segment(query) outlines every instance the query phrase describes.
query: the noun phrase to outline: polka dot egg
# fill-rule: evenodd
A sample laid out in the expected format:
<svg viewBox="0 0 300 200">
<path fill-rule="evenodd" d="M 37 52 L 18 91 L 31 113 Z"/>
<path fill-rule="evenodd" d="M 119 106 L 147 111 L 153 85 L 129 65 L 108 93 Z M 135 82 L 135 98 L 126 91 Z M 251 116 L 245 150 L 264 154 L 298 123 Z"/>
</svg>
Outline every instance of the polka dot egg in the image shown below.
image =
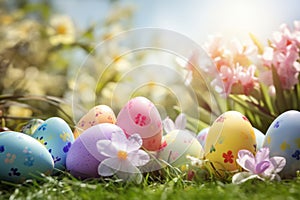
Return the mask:
<svg viewBox="0 0 300 200">
<path fill-rule="evenodd" d="M 116 122 L 116 117 L 113 111 L 109 106 L 105 105 L 98 105 L 94 107 L 93 107 L 88 113 L 81 118 L 77 124 L 75 129 L 74 131 L 74 135 L 75 139 L 85 130 L 91 127 L 92 126 L 102 123 L 110 123 L 115 124 Z"/>
<path fill-rule="evenodd" d="M 283 178 L 289 178 L 296 177 L 297 170 L 300 170 L 300 112 L 295 110 L 291 110 L 283 113 L 276 118 L 272 123 L 268 129 L 265 138 L 263 145 L 264 147 L 268 147 L 270 150 L 270 156 L 283 156 L 286 160 L 286 164 L 282 171 L 278 174 Z"/>
<path fill-rule="evenodd" d="M 67 154 L 71 146 L 74 141 L 74 137 L 72 131 L 66 122 L 62 119 L 58 117 L 52 117 L 43 122 L 35 131 L 32 135 L 35 139 L 36 139 L 43 145 L 47 148 L 53 159 L 55 166 L 55 168 L 63 170 L 65 169 L 66 157 Z"/>
<path fill-rule="evenodd" d="M 53 171 L 54 163 L 50 153 L 48 151 L 43 145 L 33 138 L 28 135 L 19 132 L 7 131 L 0 133 L 0 171 L 0 180 L 2 180 L 17 183 L 21 183 L 29 179 L 35 179 L 41 177 L 41 173 L 48 175 Z"/>
</svg>

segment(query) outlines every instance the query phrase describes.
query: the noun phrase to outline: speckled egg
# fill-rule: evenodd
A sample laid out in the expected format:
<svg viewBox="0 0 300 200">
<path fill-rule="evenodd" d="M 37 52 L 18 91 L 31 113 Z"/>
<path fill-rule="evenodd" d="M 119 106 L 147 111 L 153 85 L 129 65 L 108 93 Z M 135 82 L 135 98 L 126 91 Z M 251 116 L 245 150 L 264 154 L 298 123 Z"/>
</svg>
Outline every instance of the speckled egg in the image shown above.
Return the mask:
<svg viewBox="0 0 300 200">
<path fill-rule="evenodd" d="M 34 132 L 44 121 L 40 119 L 32 119 L 26 123 L 21 129 L 20 132 L 24 133 L 28 135 L 32 135 Z"/>
<path fill-rule="evenodd" d="M 52 156 L 55 166 L 55 168 L 63 170 L 65 167 L 66 160 L 66 156 L 74 140 L 73 132 L 72 131 L 66 122 L 62 119 L 58 117 L 53 117 L 48 119 L 38 127 L 35 131 L 32 136 L 33 137 L 46 147 Z"/>
<path fill-rule="evenodd" d="M 187 155 L 199 158 L 203 156 L 203 149 L 201 145 L 196 138 L 191 132 L 184 130 L 173 130 L 166 135 L 164 136 L 162 148 L 158 153 L 158 158 L 163 160 L 175 167 L 179 167 L 186 166 L 184 165 L 191 163 L 189 162 L 191 161 L 186 158 Z"/>
<path fill-rule="evenodd" d="M 263 146 L 270 148 L 270 156 L 283 156 L 286 160 L 286 164 L 282 171 L 278 174 L 283 178 L 289 178 L 296 177 L 296 171 L 300 169 L 300 112 L 295 110 L 291 110 L 283 113 L 276 118 L 272 123 L 268 129 L 266 135 Z"/>
<path fill-rule="evenodd" d="M 227 111 L 217 118 L 213 123 L 208 132 L 204 149 L 206 157 L 211 163 L 208 167 L 212 167 L 212 171 L 214 171 L 217 176 L 223 177 L 226 174 L 223 172 L 230 172 L 238 169 L 238 164 L 236 163 L 237 155 L 239 150 L 244 149 L 248 150 L 253 153 L 257 152 L 256 151 L 256 140 L 254 130 L 252 126 L 246 117 L 239 112 L 235 111 Z"/>
<path fill-rule="evenodd" d="M 200 143 L 203 148 L 204 148 L 206 139 L 209 129 L 209 127 L 205 127 L 207 128 L 202 129 L 198 134 L 196 138 L 197 138 L 197 139 Z"/>
<path fill-rule="evenodd" d="M 261 131 L 254 127 L 253 127 L 256 138 L 257 146 L 257 150 L 261 149 L 262 148 L 265 137 L 265 136 Z"/>
<path fill-rule="evenodd" d="M 80 178 L 95 178 L 99 177 L 97 169 L 100 162 L 106 158 L 98 152 L 96 143 L 100 140 L 111 139 L 112 133 L 115 132 L 121 132 L 124 134 L 122 129 L 114 124 L 107 123 L 103 123 L 91 127 L 84 131 L 75 141 L 71 147 L 68 153 L 66 161 L 67 170 L 74 176 Z"/>
<path fill-rule="evenodd" d="M 105 105 L 98 105 L 94 107 L 88 112 L 88 113 L 81 118 L 77 124 L 75 129 L 74 131 L 74 135 L 75 139 L 85 130 L 94 125 L 102 123 L 110 123 L 115 124 L 116 122 L 116 117 L 113 111 L 109 106 Z"/>
<path fill-rule="evenodd" d="M 54 165 L 51 155 L 45 147 L 36 140 L 29 136 L 22 133 L 10 131 L 0 132 L 0 161 L 1 165 L 0 176 L 0 180 L 2 180 L 17 183 L 21 183 L 28 179 L 35 179 L 41 175 L 41 173 L 48 175 L 52 172 Z"/>
<path fill-rule="evenodd" d="M 160 115 L 156 107 L 151 101 L 144 97 L 136 97 L 132 99 L 122 108 L 117 117 L 117 125 L 122 128 L 126 135 L 129 136 L 135 133 L 139 134 L 143 140 L 143 147 L 150 151 L 155 151 L 160 148 L 163 130 L 162 127 L 162 123 Z"/>
</svg>

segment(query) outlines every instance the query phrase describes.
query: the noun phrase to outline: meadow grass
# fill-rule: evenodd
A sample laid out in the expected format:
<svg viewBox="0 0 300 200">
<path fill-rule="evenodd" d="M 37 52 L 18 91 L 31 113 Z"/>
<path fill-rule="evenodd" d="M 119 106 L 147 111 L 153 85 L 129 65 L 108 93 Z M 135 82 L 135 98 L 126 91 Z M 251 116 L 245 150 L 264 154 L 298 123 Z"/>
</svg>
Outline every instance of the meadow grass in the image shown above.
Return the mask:
<svg viewBox="0 0 300 200">
<path fill-rule="evenodd" d="M 234 199 L 276 199 L 280 200 L 285 199 L 300 199 L 300 177 L 293 180 L 283 180 L 280 182 L 264 182 L 256 180 L 252 180 L 240 185 L 235 185 L 227 181 L 210 180 L 200 181 L 188 181 L 182 176 L 169 177 L 163 180 L 153 180 L 150 176 L 146 176 L 144 181 L 140 184 L 132 183 L 125 183 L 115 179 L 103 179 L 79 180 L 69 175 L 64 174 L 57 176 L 47 176 L 40 180 L 28 181 L 22 184 L 13 184 L 2 181 L 0 187 L 0 199 L 89 199 L 141 199 L 145 200 L 150 199 L 159 199 L 163 200 L 168 199 L 221 199 L 225 200 Z"/>
</svg>

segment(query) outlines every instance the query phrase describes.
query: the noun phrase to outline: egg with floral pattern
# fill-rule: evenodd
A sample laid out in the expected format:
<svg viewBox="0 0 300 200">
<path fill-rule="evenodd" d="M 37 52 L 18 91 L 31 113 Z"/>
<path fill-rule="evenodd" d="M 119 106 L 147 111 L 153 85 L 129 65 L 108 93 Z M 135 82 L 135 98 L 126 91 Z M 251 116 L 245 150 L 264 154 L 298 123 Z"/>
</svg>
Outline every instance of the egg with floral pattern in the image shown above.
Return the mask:
<svg viewBox="0 0 300 200">
<path fill-rule="evenodd" d="M 101 162 L 106 158 L 98 152 L 97 145 L 97 141 L 111 139 L 112 133 L 115 132 L 121 132 L 124 134 L 122 129 L 114 124 L 108 123 L 102 123 L 91 127 L 84 131 L 79 136 L 75 141 L 71 147 L 68 153 L 66 161 L 67 170 L 74 176 L 82 179 L 89 178 L 98 178 L 99 176 L 98 171 L 98 167 Z"/>
<path fill-rule="evenodd" d="M 191 156 L 197 158 L 203 157 L 203 149 L 201 145 L 196 138 L 195 135 L 190 132 L 186 130 L 173 130 L 166 135 L 164 136 L 162 144 L 161 149 L 158 153 L 158 158 L 170 164 L 175 167 L 184 168 L 188 163 L 189 165 L 190 161 L 187 157 L 187 156 Z"/>
<path fill-rule="evenodd" d="M 286 164 L 282 171 L 278 174 L 283 178 L 289 178 L 296 177 L 296 173 L 300 168 L 300 112 L 295 110 L 290 110 L 283 113 L 276 118 L 269 127 L 266 134 L 263 146 L 270 148 L 270 156 L 283 156 L 286 160 Z"/>
<path fill-rule="evenodd" d="M 144 97 L 136 97 L 132 99 L 122 108 L 117 117 L 117 125 L 122 128 L 126 135 L 129 136 L 133 134 L 138 133 L 141 137 L 143 141 L 143 147 L 150 151 L 155 151 L 160 148 L 163 130 L 161 118 L 159 113 L 156 107 L 151 101 Z"/>
<path fill-rule="evenodd" d="M 23 126 L 22 127 L 20 131 L 20 132 L 24 133 L 28 135 L 32 135 L 37 128 L 44 122 L 44 120 L 38 119 L 32 119 L 29 121 Z"/>
<path fill-rule="evenodd" d="M 35 179 L 41 177 L 42 173 L 47 175 L 51 174 L 54 167 L 54 163 L 51 155 L 45 147 L 36 140 L 28 135 L 18 132 L 9 131 L 5 131 L 0 133 L 0 161 L 1 165 L 0 176 L 0 180 L 12 182 L 17 183 L 21 183 L 29 179 Z"/>
<path fill-rule="evenodd" d="M 36 139 L 47 148 L 49 152 L 52 156 L 55 166 L 55 168 L 63 170 L 65 167 L 66 160 L 66 156 L 71 146 L 74 141 L 74 138 L 73 133 L 68 124 L 62 119 L 58 117 L 53 117 L 44 121 L 35 131 L 32 136 Z"/>
<path fill-rule="evenodd" d="M 239 112 L 235 111 L 227 111 L 217 118 L 213 123 L 208 132 L 205 145 L 205 156 L 209 163 L 208 167 L 218 176 L 223 177 L 227 172 L 231 172 L 236 170 L 239 168 L 236 162 L 237 156 L 239 150 L 244 149 L 248 150 L 253 153 L 257 152 L 256 151 L 256 139 L 255 135 L 254 130 L 251 124 L 245 116 Z"/>
<path fill-rule="evenodd" d="M 75 139 L 85 130 L 94 125 L 102 123 L 110 123 L 115 124 L 116 122 L 116 117 L 113 111 L 109 106 L 105 105 L 98 105 L 89 110 L 89 112 L 82 117 L 76 125 L 74 132 L 74 135 Z"/>
</svg>

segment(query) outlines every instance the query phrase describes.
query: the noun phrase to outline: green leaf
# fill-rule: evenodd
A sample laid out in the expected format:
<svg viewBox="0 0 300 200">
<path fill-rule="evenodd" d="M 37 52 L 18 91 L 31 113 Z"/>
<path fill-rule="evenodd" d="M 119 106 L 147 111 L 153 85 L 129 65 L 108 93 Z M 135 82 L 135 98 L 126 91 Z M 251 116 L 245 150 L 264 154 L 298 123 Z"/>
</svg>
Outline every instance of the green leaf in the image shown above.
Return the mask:
<svg viewBox="0 0 300 200">
<path fill-rule="evenodd" d="M 275 106 L 276 106 L 279 112 L 280 113 L 285 112 L 283 111 L 287 110 L 287 103 L 285 99 L 283 91 L 279 77 L 276 70 L 274 66 L 272 66 L 272 72 L 273 82 L 276 92 Z"/>
<path fill-rule="evenodd" d="M 253 42 L 257 47 L 258 48 L 258 52 L 259 54 L 263 54 L 264 48 L 263 46 L 256 37 L 256 36 L 253 35 L 255 34 L 249 33 L 250 37 Z"/>
</svg>

